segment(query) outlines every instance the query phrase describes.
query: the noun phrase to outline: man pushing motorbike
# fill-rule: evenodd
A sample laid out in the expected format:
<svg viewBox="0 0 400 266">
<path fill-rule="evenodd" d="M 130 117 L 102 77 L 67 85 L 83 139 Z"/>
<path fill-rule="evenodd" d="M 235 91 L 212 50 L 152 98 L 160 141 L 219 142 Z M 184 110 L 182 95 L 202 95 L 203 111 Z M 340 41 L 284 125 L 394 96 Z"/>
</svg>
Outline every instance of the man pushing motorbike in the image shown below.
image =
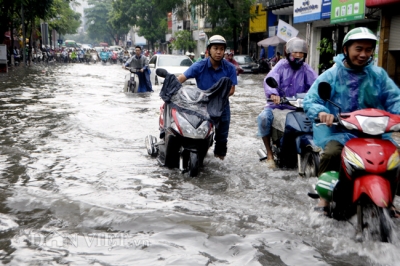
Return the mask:
<svg viewBox="0 0 400 266">
<path fill-rule="evenodd" d="M 359 27 L 348 32 L 343 39 L 342 48 L 342 53 L 334 58 L 335 65 L 321 74 L 311 87 L 304 100 L 304 108 L 307 114 L 312 120 L 319 118 L 321 123 L 326 123 L 327 127 L 322 126 L 314 127 L 314 140 L 316 145 L 324 148 L 319 167 L 318 176 L 328 171 L 335 171 L 339 172 L 341 163 L 341 156 L 342 150 L 346 142 L 353 138 L 357 138 L 357 134 L 341 127 L 331 127 L 335 116 L 339 113 L 339 109 L 331 104 L 321 99 L 318 93 L 318 87 L 321 82 L 325 82 L 329 83 L 331 87 L 330 96 L 330 101 L 340 106 L 342 113 L 350 112 L 366 108 L 373 108 L 382 109 L 394 114 L 400 114 L 400 90 L 388 76 L 384 69 L 373 65 L 373 56 L 375 49 L 377 38 L 369 28 Z M 314 210 L 327 214 L 329 203 L 326 199 L 320 198 L 318 205 Z M 346 180 L 342 180 L 339 175 L 339 181 L 336 186 L 347 186 Z M 392 207 L 396 217 L 399 215 Z M 390 136 L 383 136 L 390 139 Z"/>
<path fill-rule="evenodd" d="M 128 59 L 123 67 L 125 69 L 129 66 L 134 69 L 139 70 L 139 72 L 135 73 L 138 75 L 139 81 L 139 87 L 137 91 L 140 92 L 151 92 L 153 91 L 151 82 L 150 81 L 150 71 L 148 67 L 148 58 L 143 55 L 142 56 L 142 51 L 140 46 L 136 46 L 135 49 L 135 55 Z"/>
<path fill-rule="evenodd" d="M 280 104 L 281 97 L 285 96 L 287 97 L 296 95 L 296 93 L 306 93 L 317 77 L 317 75 L 313 69 L 305 62 L 307 56 L 308 48 L 305 41 L 297 37 L 289 40 L 286 45 L 286 59 L 280 60 L 272 70 L 268 74 L 264 80 L 264 90 L 266 98 L 272 100 L 272 103 L 267 102 L 267 103 L 264 109 L 259 115 L 257 119 L 258 127 L 258 136 L 262 137 L 268 156 L 266 161 L 268 166 L 271 168 L 276 168 L 272 154 L 271 144 L 271 130 L 274 117 L 272 110 L 276 108 L 283 109 L 292 109 L 289 106 Z M 269 76 L 276 80 L 279 89 L 271 88 L 266 81 Z"/>
<path fill-rule="evenodd" d="M 219 35 L 211 36 L 208 41 L 207 49 L 209 57 L 194 64 L 181 75 L 178 78 L 179 82 L 182 83 L 191 78 L 195 78 L 199 89 L 203 90 L 207 90 L 220 79 L 224 77 L 229 77 L 233 84 L 230 90 L 229 96 L 233 95 L 235 91 L 235 85 L 237 85 L 237 81 L 236 70 L 234 66 L 223 59 L 225 50 L 227 46 L 225 38 Z M 219 122 L 216 128 L 215 141 L 214 155 L 222 160 L 223 160 L 227 152 L 227 143 L 230 121 L 230 111 L 229 100 L 223 111 Z"/>
</svg>

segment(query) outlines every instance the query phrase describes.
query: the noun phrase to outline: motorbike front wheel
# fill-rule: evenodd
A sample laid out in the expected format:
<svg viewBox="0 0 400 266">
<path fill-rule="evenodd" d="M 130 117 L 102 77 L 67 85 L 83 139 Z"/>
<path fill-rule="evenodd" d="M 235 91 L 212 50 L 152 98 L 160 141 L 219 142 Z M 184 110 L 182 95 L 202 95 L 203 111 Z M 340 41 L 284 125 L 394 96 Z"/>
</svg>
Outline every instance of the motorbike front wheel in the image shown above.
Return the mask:
<svg viewBox="0 0 400 266">
<path fill-rule="evenodd" d="M 384 213 L 388 211 L 387 210 L 374 204 L 370 203 L 371 204 L 363 205 L 359 204 L 357 207 L 357 231 L 363 235 L 367 240 L 370 238 L 373 240 L 377 240 L 383 242 L 392 242 L 392 226 L 393 224 L 388 213 Z"/>
<path fill-rule="evenodd" d="M 189 176 L 192 177 L 196 177 L 198 174 L 199 165 L 198 154 L 194 152 L 190 152 L 189 157 L 188 167 L 189 169 Z"/>
<path fill-rule="evenodd" d="M 319 154 L 309 151 L 308 153 L 307 151 L 303 158 L 303 162 L 301 163 L 305 164 L 304 169 L 304 177 L 308 178 L 313 177 L 317 177 L 318 173 L 319 159 Z"/>
</svg>

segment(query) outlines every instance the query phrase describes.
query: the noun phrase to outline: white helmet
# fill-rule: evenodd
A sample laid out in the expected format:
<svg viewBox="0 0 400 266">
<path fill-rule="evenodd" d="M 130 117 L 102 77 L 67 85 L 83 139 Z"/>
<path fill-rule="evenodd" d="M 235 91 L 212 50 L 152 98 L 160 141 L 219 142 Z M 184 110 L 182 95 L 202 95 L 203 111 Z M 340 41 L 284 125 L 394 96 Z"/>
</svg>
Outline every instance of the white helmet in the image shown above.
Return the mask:
<svg viewBox="0 0 400 266">
<path fill-rule="evenodd" d="M 211 45 L 216 44 L 220 44 L 224 45 L 225 49 L 227 45 L 225 38 L 223 36 L 219 35 L 213 35 L 213 36 L 209 38 L 207 46 L 207 49 L 210 49 Z"/>
<path fill-rule="evenodd" d="M 188 50 L 185 54 L 186 56 L 190 56 L 190 52 Z"/>
<path fill-rule="evenodd" d="M 194 56 L 196 55 L 192 52 L 191 51 L 190 56 Z"/>
</svg>

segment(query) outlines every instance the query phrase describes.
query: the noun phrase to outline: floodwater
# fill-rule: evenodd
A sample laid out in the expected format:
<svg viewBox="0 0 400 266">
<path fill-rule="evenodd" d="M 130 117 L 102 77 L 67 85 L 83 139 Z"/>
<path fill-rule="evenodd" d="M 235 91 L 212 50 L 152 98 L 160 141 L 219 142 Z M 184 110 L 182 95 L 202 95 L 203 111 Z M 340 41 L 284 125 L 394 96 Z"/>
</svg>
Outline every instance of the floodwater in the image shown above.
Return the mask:
<svg viewBox="0 0 400 266">
<path fill-rule="evenodd" d="M 263 75 L 240 75 L 235 95 L 231 99 L 232 118 L 227 157 L 222 161 L 213 157 L 211 148 L 198 177 L 193 179 L 175 169 L 162 168 L 156 160 L 148 155 L 143 141 L 148 133 L 158 137 L 158 114 L 162 101 L 158 95 L 160 87 L 154 86 L 155 93 L 127 94 L 122 91 L 125 72 L 119 65 L 55 64 L 49 65 L 35 65 L 29 68 L 19 67 L 0 79 L 0 256 L 2 263 L 10 265 L 241 265 L 290 265 L 303 266 L 316 265 L 400 265 L 399 239 L 397 235 L 393 244 L 370 241 L 358 242 L 355 238 L 355 227 L 349 222 L 340 222 L 320 216 L 312 211 L 315 201 L 307 197 L 317 179 L 300 179 L 295 171 L 270 170 L 258 159 L 257 150 L 263 146 L 261 140 L 256 137 L 256 118 L 265 103 L 262 86 Z M 395 220 L 395 228 L 399 229 L 399 222 Z"/>
</svg>

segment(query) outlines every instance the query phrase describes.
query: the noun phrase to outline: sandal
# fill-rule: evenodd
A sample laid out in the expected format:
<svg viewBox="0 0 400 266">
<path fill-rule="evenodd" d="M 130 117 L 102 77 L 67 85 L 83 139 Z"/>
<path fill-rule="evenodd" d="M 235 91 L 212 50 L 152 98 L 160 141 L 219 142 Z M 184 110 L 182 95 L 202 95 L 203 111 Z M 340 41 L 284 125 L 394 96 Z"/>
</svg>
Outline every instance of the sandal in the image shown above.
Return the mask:
<svg viewBox="0 0 400 266">
<path fill-rule="evenodd" d="M 316 206 L 315 208 L 314 206 L 314 211 L 319 213 L 325 216 L 330 217 L 330 206 Z"/>
<path fill-rule="evenodd" d="M 396 206 L 392 206 L 389 211 L 390 217 L 393 218 L 400 218 L 400 211 L 399 211 L 394 207 Z"/>
</svg>

